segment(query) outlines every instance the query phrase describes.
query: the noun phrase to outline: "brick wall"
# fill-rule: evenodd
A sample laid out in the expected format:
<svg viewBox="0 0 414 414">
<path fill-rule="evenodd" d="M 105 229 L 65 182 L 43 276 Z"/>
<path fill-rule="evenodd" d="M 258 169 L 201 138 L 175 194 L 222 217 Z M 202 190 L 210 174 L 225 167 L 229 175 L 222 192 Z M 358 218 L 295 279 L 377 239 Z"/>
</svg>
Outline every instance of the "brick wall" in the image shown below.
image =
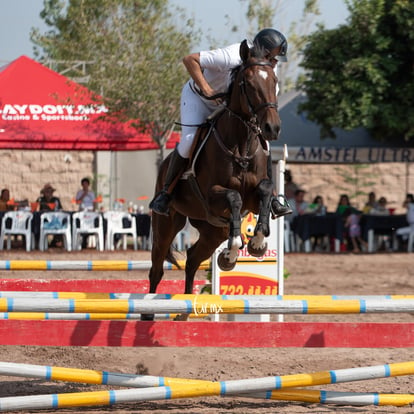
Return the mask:
<svg viewBox="0 0 414 414">
<path fill-rule="evenodd" d="M 0 150 L 0 165 L 2 165 L 0 172 L 0 188 L 8 188 L 10 191 L 10 197 L 16 200 L 28 199 L 30 201 L 35 201 L 40 195 L 40 191 L 46 183 L 50 182 L 56 189 L 55 195 L 60 198 L 65 210 L 77 210 L 76 206 L 70 202 L 75 196 L 76 192 L 80 189 L 80 180 L 85 176 L 93 178 L 94 172 L 94 153 L 84 151 L 80 152 L 23 150 Z"/>
<path fill-rule="evenodd" d="M 316 195 L 322 195 L 329 211 L 335 211 L 339 198 L 340 194 L 345 193 L 352 193 L 345 190 L 349 187 L 339 173 L 339 169 L 342 170 L 348 169 L 351 173 L 351 167 L 344 165 L 338 165 L 324 164 L 320 165 L 302 164 L 291 164 L 287 163 L 287 168 L 291 170 L 294 182 L 307 191 L 305 200 L 311 203 Z M 373 191 L 376 193 L 377 199 L 382 196 L 386 197 L 390 208 L 396 208 L 396 213 L 406 213 L 402 206 L 406 192 L 414 193 L 414 164 L 392 163 L 379 163 L 377 164 L 371 164 L 365 169 L 361 173 L 363 180 L 376 182 L 372 187 L 361 187 L 360 190 L 366 192 Z M 357 199 L 352 199 L 352 204 L 361 209 L 366 201 L 367 196 L 361 196 Z"/>
<path fill-rule="evenodd" d="M 41 189 L 45 183 L 49 182 L 58 190 L 54 193 L 61 199 L 65 210 L 76 210 L 76 206 L 70 203 L 80 187 L 80 180 L 86 176 L 93 178 L 95 169 L 95 157 L 93 152 L 81 151 L 42 151 L 0 150 L 0 163 L 2 167 L 0 173 L 0 188 L 9 188 L 11 195 L 15 200 L 28 199 L 33 202 L 39 197 Z M 341 193 L 348 192 L 340 188 L 346 186 L 338 170 L 349 168 L 345 165 L 335 165 L 291 164 L 287 163 L 287 168 L 291 170 L 295 182 L 307 191 L 306 200 L 311 202 L 316 195 L 322 195 L 329 211 L 334 211 Z M 395 208 L 401 213 L 405 212 L 401 206 L 407 192 L 414 192 L 414 164 L 384 163 L 382 164 L 372 164 L 362 173 L 376 183 L 371 187 L 361 189 L 366 192 L 375 191 L 378 197 L 385 196 L 389 202 L 389 206 Z M 361 209 L 366 198 L 363 196 L 352 203 Z M 140 165 L 138 159 L 134 158 L 132 167 L 139 177 L 141 172 L 134 166 Z M 155 181 L 155 175 L 151 180 L 151 187 Z M 143 157 L 149 157 L 143 152 Z M 141 156 L 138 152 L 136 157 Z"/>
</svg>

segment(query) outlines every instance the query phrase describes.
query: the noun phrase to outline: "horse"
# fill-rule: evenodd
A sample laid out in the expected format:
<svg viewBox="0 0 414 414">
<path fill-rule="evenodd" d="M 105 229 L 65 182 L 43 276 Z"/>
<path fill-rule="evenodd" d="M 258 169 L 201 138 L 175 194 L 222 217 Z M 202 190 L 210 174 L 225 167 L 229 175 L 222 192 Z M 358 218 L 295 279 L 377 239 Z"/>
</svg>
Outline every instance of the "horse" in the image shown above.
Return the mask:
<svg viewBox="0 0 414 414">
<path fill-rule="evenodd" d="M 253 236 L 249 241 L 247 247 L 250 254 L 256 257 L 262 256 L 268 248 L 264 239 L 269 235 L 270 204 L 273 191 L 273 186 L 268 170 L 268 141 L 278 139 L 281 122 L 279 117 L 276 93 L 277 79 L 271 64 L 266 58 L 263 50 L 250 48 L 245 39 L 240 47 L 241 65 L 232 70 L 232 79 L 227 95 L 227 103 L 221 111 L 199 127 L 195 139 L 197 143 L 190 161 L 190 168 L 177 183 L 174 190 L 168 216 L 156 214 L 152 215 L 152 233 L 153 237 L 151 258 L 152 264 L 149 273 L 150 293 L 155 293 L 164 272 L 163 267 L 164 259 L 179 267 L 173 252 L 172 244 L 178 232 L 184 227 L 187 219 L 199 231 L 199 238 L 187 251 L 185 270 L 185 293 L 192 293 L 195 273 L 203 261 L 209 258 L 223 241 L 228 240 L 227 246 L 218 256 L 218 266 L 224 270 L 231 270 L 236 264 L 239 249 L 244 247 L 241 229 L 242 216 L 250 212 L 259 215 Z M 156 192 L 162 188 L 169 160 L 168 156 L 161 164 L 157 179 Z M 142 315 L 142 320 L 152 320 L 154 315 Z"/>
</svg>

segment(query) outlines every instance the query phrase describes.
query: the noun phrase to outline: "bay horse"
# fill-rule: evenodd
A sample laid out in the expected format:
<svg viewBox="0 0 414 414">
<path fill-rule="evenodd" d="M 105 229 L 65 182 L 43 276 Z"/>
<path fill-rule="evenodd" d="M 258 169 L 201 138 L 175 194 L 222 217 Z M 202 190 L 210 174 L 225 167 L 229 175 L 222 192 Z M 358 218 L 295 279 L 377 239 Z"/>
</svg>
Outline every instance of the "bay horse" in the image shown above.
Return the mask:
<svg viewBox="0 0 414 414">
<path fill-rule="evenodd" d="M 204 125 L 198 128 L 198 134 L 189 169 L 177 183 L 174 190 L 168 216 L 156 214 L 152 214 L 152 266 L 149 273 L 150 286 L 149 293 L 155 293 L 164 272 L 162 263 L 166 260 L 178 266 L 171 246 L 178 232 L 185 226 L 187 217 L 199 233 L 199 238 L 187 251 L 185 270 L 185 293 L 192 293 L 195 273 L 203 261 L 209 258 L 223 241 L 228 240 L 227 246 L 218 257 L 218 264 L 224 270 L 231 270 L 236 264 L 239 249 L 243 247 L 241 228 L 242 215 L 252 212 L 258 215 L 257 225 L 247 247 L 250 254 L 257 257 L 261 257 L 268 248 L 264 239 L 269 233 L 270 206 L 273 189 L 272 181 L 268 174 L 267 164 L 269 155 L 266 141 L 277 139 L 280 131 L 280 120 L 277 108 L 276 86 L 277 79 L 271 64 L 265 57 L 265 51 L 249 47 L 245 39 L 240 46 L 241 65 L 232 71 L 232 81 L 228 91 L 227 104 L 223 109 Z M 155 192 L 161 191 L 169 160 L 168 156 L 160 166 Z M 143 320 L 152 320 L 153 315 L 142 315 Z"/>
</svg>

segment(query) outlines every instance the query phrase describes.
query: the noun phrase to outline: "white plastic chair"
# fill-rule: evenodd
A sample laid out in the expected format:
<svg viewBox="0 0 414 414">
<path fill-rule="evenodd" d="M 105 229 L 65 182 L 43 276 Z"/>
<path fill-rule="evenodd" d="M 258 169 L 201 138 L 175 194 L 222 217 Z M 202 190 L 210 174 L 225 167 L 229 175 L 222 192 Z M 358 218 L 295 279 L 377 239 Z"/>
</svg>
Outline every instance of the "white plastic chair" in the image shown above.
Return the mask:
<svg viewBox="0 0 414 414">
<path fill-rule="evenodd" d="M 72 244 L 73 250 L 82 250 L 82 236 L 88 235 L 95 236 L 96 240 L 96 246 L 97 250 L 104 251 L 104 236 L 103 219 L 101 214 L 96 212 L 84 211 L 80 211 L 82 212 L 77 212 L 72 215 Z"/>
<path fill-rule="evenodd" d="M 10 250 L 11 248 L 11 236 L 16 235 L 23 235 L 25 238 L 26 247 L 26 251 L 30 251 L 32 247 L 35 244 L 34 239 L 34 235 L 32 232 L 32 223 L 33 215 L 31 212 L 21 211 L 11 211 L 5 213 L 2 219 L 2 227 L 0 235 L 0 250 L 3 250 L 5 237 L 7 236 L 7 249 Z"/>
<path fill-rule="evenodd" d="M 382 242 L 384 243 L 386 250 L 390 251 L 394 250 L 395 252 L 397 249 L 398 242 L 396 237 L 396 233 L 394 232 L 390 235 L 385 235 L 380 232 L 377 233 L 374 229 L 369 229 L 367 234 L 368 240 L 368 252 L 371 253 L 377 251 Z"/>
<path fill-rule="evenodd" d="M 410 233 L 408 238 L 407 251 L 408 252 L 410 253 L 413 252 L 414 248 L 414 229 L 413 227 Z"/>
<path fill-rule="evenodd" d="M 40 225 L 39 250 L 43 251 L 48 249 L 48 235 L 63 235 L 64 246 L 67 251 L 72 251 L 71 216 L 69 213 L 61 212 L 44 212 L 41 214 Z"/>
<path fill-rule="evenodd" d="M 195 228 L 191 226 L 191 225 L 187 218 L 187 220 L 185 226 L 178 232 L 173 242 L 174 247 L 179 251 L 186 251 L 192 244 L 194 239 L 197 239 L 198 232 Z"/>
<path fill-rule="evenodd" d="M 396 230 L 396 235 L 400 236 L 404 239 L 407 240 L 407 252 L 413 252 L 414 246 L 414 223 L 413 223 L 409 225 L 410 226 L 400 228 Z M 398 243 L 398 239 L 397 238 L 397 243 Z M 398 248 L 398 244 L 397 245 Z"/>
<path fill-rule="evenodd" d="M 108 211 L 103 214 L 107 224 L 106 241 L 106 250 L 115 250 L 115 245 L 114 241 L 115 235 L 122 235 L 123 250 L 127 250 L 127 236 L 132 236 L 133 242 L 134 250 L 137 250 L 137 238 L 136 219 L 130 214 L 126 212 L 118 211 Z"/>
<path fill-rule="evenodd" d="M 183 251 L 187 250 L 187 248 L 191 246 L 190 235 L 188 231 L 184 229 L 177 233 L 177 234 L 173 242 L 173 244 L 178 251 Z"/>
</svg>

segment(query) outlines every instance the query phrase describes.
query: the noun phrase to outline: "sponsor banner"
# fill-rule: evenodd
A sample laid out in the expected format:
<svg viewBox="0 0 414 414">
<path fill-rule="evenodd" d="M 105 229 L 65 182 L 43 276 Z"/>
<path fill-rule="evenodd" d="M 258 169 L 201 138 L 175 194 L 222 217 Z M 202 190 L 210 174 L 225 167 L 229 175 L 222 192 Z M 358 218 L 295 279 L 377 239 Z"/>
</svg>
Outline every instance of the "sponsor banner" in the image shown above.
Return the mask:
<svg viewBox="0 0 414 414">
<path fill-rule="evenodd" d="M 6 121 L 88 121 L 91 115 L 100 115 L 109 111 L 104 105 L 71 105 L 49 104 L 44 105 L 36 104 L 17 104 L 5 103 L 0 105 L 0 119 Z"/>
<path fill-rule="evenodd" d="M 221 272 L 220 277 L 220 295 L 278 295 L 278 283 L 276 279 L 272 277 L 268 277 L 258 274 L 234 270 L 230 272 Z M 276 262 L 272 262 L 273 270 Z M 263 263 L 261 269 L 262 271 Z"/>
<path fill-rule="evenodd" d="M 320 147 L 288 147 L 288 156 L 289 162 L 306 163 L 351 163 L 355 164 L 362 163 L 375 163 L 398 162 L 414 162 L 414 148 L 397 148 L 375 147 L 370 148 L 356 147 Z M 283 147 L 274 147 L 271 149 L 273 159 L 283 159 Z"/>
<path fill-rule="evenodd" d="M 257 258 L 250 255 L 245 247 L 239 251 L 239 256 L 235 268 L 231 271 L 222 271 L 218 269 L 218 275 L 220 283 L 220 294 L 241 294 L 262 295 L 260 294 L 274 295 L 278 295 L 277 270 L 277 258 L 276 243 L 277 237 L 276 220 L 270 220 L 270 236 L 265 239 L 268 244 L 265 254 L 261 257 Z M 254 236 L 254 231 L 257 221 L 257 216 L 250 213 L 243 218 L 241 227 L 245 245 L 246 247 L 250 238 Z M 227 245 L 227 240 L 216 250 L 215 259 L 218 255 Z"/>
</svg>

